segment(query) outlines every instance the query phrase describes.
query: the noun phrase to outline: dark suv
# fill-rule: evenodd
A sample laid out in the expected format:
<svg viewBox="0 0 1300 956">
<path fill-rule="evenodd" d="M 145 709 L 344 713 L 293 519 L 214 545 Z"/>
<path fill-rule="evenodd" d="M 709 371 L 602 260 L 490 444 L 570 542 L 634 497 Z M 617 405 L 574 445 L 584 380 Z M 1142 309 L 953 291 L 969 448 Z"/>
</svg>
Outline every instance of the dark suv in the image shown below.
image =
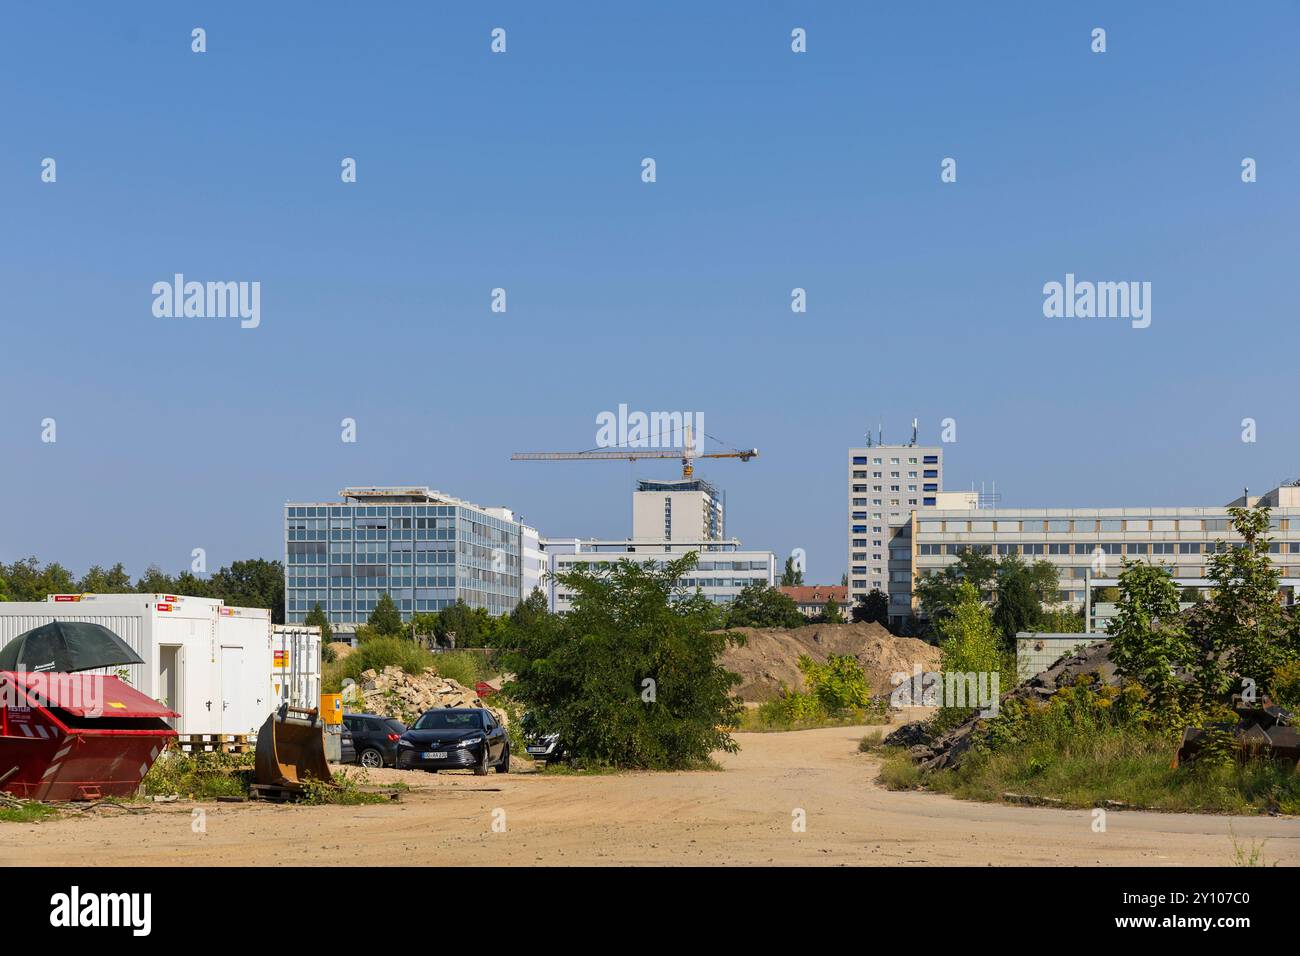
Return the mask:
<svg viewBox="0 0 1300 956">
<path fill-rule="evenodd" d="M 396 719 L 369 714 L 344 714 L 344 723 L 351 734 L 357 763 L 369 768 L 379 768 L 385 766 L 397 766 L 397 742 L 406 729 L 405 725 Z"/>
</svg>

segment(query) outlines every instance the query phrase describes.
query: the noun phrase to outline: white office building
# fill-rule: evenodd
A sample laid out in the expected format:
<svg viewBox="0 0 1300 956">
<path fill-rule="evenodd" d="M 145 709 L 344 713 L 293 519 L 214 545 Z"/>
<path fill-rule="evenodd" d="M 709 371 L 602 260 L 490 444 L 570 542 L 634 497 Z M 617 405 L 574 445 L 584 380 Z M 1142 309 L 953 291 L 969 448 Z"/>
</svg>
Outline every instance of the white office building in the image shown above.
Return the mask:
<svg viewBox="0 0 1300 956">
<path fill-rule="evenodd" d="M 697 555 L 697 567 L 681 579 L 681 585 L 691 593 L 696 589 L 716 603 L 723 604 L 732 601 L 744 587 L 757 583 L 773 586 L 776 573 L 776 559 L 773 552 L 745 550 L 737 540 L 656 541 L 577 539 L 547 539 L 542 542 L 554 574 L 546 582 L 551 611 L 562 612 L 571 610 L 571 596 L 554 578 L 581 565 L 596 570 L 609 567 L 622 560 L 661 565 L 681 558 L 693 550 Z"/>
<path fill-rule="evenodd" d="M 1300 485 L 1293 483 L 1275 488 L 1260 496 L 1243 496 L 1223 506 L 1044 509 L 934 508 L 916 512 L 912 518 L 910 587 L 918 577 L 939 572 L 968 548 L 997 557 L 1016 554 L 1029 564 L 1045 559 L 1058 569 L 1060 603 L 1076 609 L 1088 603 L 1087 589 L 1114 586 L 1126 560 L 1165 564 L 1178 586 L 1203 589 L 1212 585 L 1206 575 L 1211 556 L 1240 540 L 1232 533 L 1228 507 L 1266 505 L 1271 508 L 1270 558 L 1282 574 L 1281 584 L 1287 603 L 1293 603 L 1300 578 Z M 1113 608 L 1094 604 L 1090 630 L 1102 630 Z"/>
<path fill-rule="evenodd" d="M 771 587 L 776 579 L 776 558 L 773 552 L 744 549 L 739 540 L 726 538 L 724 494 L 699 476 L 676 479 L 639 481 L 633 494 L 633 536 L 627 539 L 544 539 L 541 544 L 550 572 L 545 587 L 552 611 L 561 612 L 571 609 L 571 597 L 556 582 L 554 577 L 581 565 L 604 569 L 621 560 L 661 564 L 681 558 L 691 551 L 697 554 L 697 567 L 682 579 L 681 586 L 693 592 L 696 588 L 716 604 L 729 603 L 746 587 L 757 582 Z"/>
</svg>

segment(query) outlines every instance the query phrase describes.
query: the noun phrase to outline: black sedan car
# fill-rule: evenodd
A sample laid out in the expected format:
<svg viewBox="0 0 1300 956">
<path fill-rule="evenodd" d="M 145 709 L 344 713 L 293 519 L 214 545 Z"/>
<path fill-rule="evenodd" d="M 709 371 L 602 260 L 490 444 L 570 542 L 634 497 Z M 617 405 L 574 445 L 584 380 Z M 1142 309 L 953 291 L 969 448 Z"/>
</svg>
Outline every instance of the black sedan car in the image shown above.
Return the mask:
<svg viewBox="0 0 1300 956">
<path fill-rule="evenodd" d="M 398 741 L 407 728 L 399 720 L 372 714 L 346 713 L 343 718 L 345 726 L 350 732 L 355 753 L 353 760 L 368 768 L 379 768 L 385 766 L 396 766 L 398 750 Z M 344 755 L 344 762 L 352 762 Z"/>
<path fill-rule="evenodd" d="M 500 773 L 509 773 L 510 754 L 509 743 L 504 727 L 485 708 L 443 708 L 424 712 L 398 740 L 397 767 L 405 769 L 422 769 L 434 772 L 447 769 L 472 769 L 476 775 L 486 775 L 491 767 Z"/>
</svg>

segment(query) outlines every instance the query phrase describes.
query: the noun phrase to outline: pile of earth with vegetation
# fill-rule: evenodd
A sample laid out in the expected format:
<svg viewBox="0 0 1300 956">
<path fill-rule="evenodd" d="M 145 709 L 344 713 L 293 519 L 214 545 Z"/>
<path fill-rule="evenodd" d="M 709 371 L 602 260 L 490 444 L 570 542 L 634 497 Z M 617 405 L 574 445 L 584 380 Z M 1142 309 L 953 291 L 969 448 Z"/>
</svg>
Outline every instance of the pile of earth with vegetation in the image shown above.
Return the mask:
<svg viewBox="0 0 1300 956">
<path fill-rule="evenodd" d="M 807 689 L 795 692 L 783 687 L 777 696 L 745 711 L 740 728 L 747 731 L 796 730 L 830 726 L 884 724 L 889 722 L 889 704 L 886 695 L 874 695 L 865 670 L 853 657 L 845 655 L 829 655 L 823 664 L 806 655 L 802 655 L 797 663 Z"/>
<path fill-rule="evenodd" d="M 848 657 L 863 670 L 870 695 L 887 697 L 897 685 L 894 679 L 896 674 L 935 670 L 939 661 L 939 648 L 915 638 L 895 636 L 878 623 L 817 624 L 792 628 L 739 627 L 730 629 L 729 635 L 743 637 L 743 643 L 730 644 L 722 654 L 722 665 L 742 678 L 736 692 L 742 699 L 763 702 L 779 699 L 787 689 L 801 687 L 807 673 L 803 658 L 822 666 L 837 657 Z"/>
<path fill-rule="evenodd" d="M 1029 801 L 1068 806 L 1136 807 L 1179 811 L 1300 813 L 1300 775 L 1292 762 L 1246 751 L 1241 745 L 1238 716 L 1228 705 L 1234 693 L 1295 710 L 1300 703 L 1300 610 L 1280 603 L 1279 572 L 1270 561 L 1268 508 L 1232 508 L 1234 540 L 1218 544 L 1206 574 L 1214 584 L 1201 602 L 1180 611 L 1180 593 L 1167 569 L 1155 564 L 1126 562 L 1119 578 L 1116 612 L 1105 641 L 1067 656 L 1045 672 L 1000 697 L 986 715 L 971 707 L 942 706 L 927 723 L 906 725 L 884 739 L 883 782 L 894 788 L 924 787 L 975 799 Z M 1014 673 L 1009 648 L 999 638 L 990 609 L 973 585 L 959 585 L 949 614 L 938 624 L 942 672 L 996 669 L 1004 679 Z M 1173 761 L 1185 728 L 1203 729 L 1205 743 L 1193 763 Z"/>
</svg>

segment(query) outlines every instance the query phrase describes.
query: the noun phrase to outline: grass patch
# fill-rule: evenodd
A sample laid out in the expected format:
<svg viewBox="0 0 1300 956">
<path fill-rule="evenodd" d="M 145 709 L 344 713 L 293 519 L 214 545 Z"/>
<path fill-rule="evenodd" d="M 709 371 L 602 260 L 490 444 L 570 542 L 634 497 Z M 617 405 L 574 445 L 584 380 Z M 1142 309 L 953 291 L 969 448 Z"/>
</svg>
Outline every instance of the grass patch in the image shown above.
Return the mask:
<svg viewBox="0 0 1300 956">
<path fill-rule="evenodd" d="M 59 815 L 59 811 L 55 808 L 44 804 L 33 802 L 25 802 L 17 806 L 0 805 L 0 822 L 11 823 L 38 823 Z"/>
<path fill-rule="evenodd" d="M 926 775 L 910 758 L 905 750 L 898 749 L 887 753 L 881 768 L 880 781 L 888 790 L 913 790 L 924 786 L 927 782 Z"/>
<path fill-rule="evenodd" d="M 434 658 L 432 666 L 438 675 L 456 681 L 466 687 L 473 689 L 480 682 L 496 675 L 486 654 L 470 651 L 448 651 L 430 656 Z"/>
<path fill-rule="evenodd" d="M 1001 753 L 975 752 L 958 769 L 928 775 L 927 785 L 959 797 L 997 801 L 1007 791 L 1056 798 L 1071 806 L 1092 807 L 1109 800 L 1156 810 L 1234 813 L 1258 813 L 1272 810 L 1292 814 L 1300 813 L 1300 777 L 1270 761 L 1216 764 L 1203 763 L 1175 768 L 1170 765 L 1174 747 L 1166 735 L 1151 731 L 1121 730 L 1091 738 L 1078 738 L 1062 748 L 1041 740 Z"/>
<path fill-rule="evenodd" d="M 387 803 L 392 801 L 388 794 L 374 792 L 364 788 L 371 786 L 368 774 L 364 767 L 334 772 L 332 783 L 308 779 L 304 785 L 303 803 L 309 805 L 340 805 L 349 806 Z"/>
<path fill-rule="evenodd" d="M 496 672 L 488 654 L 471 651 L 449 651 L 436 654 L 404 638 L 388 637 L 369 637 L 344 658 L 324 663 L 323 686 L 328 693 L 341 691 L 343 680 L 348 679 L 360 684 L 362 672 L 372 669 L 379 673 L 387 666 L 396 666 L 412 676 L 419 676 L 428 670 L 472 689 L 480 681 L 495 676 Z"/>
<path fill-rule="evenodd" d="M 255 758 L 254 753 L 236 754 L 217 752 L 186 753 L 169 749 L 159 756 L 143 780 L 143 791 L 146 796 L 178 794 L 189 799 L 213 799 L 224 796 L 247 796 L 252 781 Z"/>
<path fill-rule="evenodd" d="M 871 701 L 866 707 L 849 707 L 833 709 L 808 704 L 809 695 L 784 695 L 744 711 L 736 729 L 745 732 L 779 732 L 848 726 L 875 725 L 887 725 L 890 719 L 887 705 L 882 701 Z"/>
<path fill-rule="evenodd" d="M 870 732 L 862 737 L 859 742 L 858 749 L 859 753 L 870 753 L 878 751 L 883 746 L 884 731 L 879 729 Z"/>
<path fill-rule="evenodd" d="M 1177 741 L 1176 731 L 1148 706 L 1143 691 L 1134 684 L 1120 688 L 1095 686 L 1083 680 L 1061 689 L 1047 702 L 1007 700 L 957 768 L 922 772 L 901 749 L 886 759 L 880 778 L 885 786 L 898 789 L 922 786 L 961 798 L 997 802 L 1007 793 L 1046 798 L 1069 807 L 1096 807 L 1112 801 L 1138 808 L 1167 811 L 1248 814 L 1270 812 L 1300 815 L 1300 774 L 1271 760 L 1235 761 L 1228 749 L 1218 756 L 1209 751 L 1193 764 L 1172 767 Z"/>
<path fill-rule="evenodd" d="M 435 666 L 437 655 L 407 639 L 391 637 L 371 637 L 363 642 L 344 658 L 324 665 L 323 686 L 327 692 L 340 692 L 344 678 L 360 683 L 361 674 L 369 668 L 379 672 L 386 666 L 397 666 L 410 675 L 418 675 Z"/>
</svg>

